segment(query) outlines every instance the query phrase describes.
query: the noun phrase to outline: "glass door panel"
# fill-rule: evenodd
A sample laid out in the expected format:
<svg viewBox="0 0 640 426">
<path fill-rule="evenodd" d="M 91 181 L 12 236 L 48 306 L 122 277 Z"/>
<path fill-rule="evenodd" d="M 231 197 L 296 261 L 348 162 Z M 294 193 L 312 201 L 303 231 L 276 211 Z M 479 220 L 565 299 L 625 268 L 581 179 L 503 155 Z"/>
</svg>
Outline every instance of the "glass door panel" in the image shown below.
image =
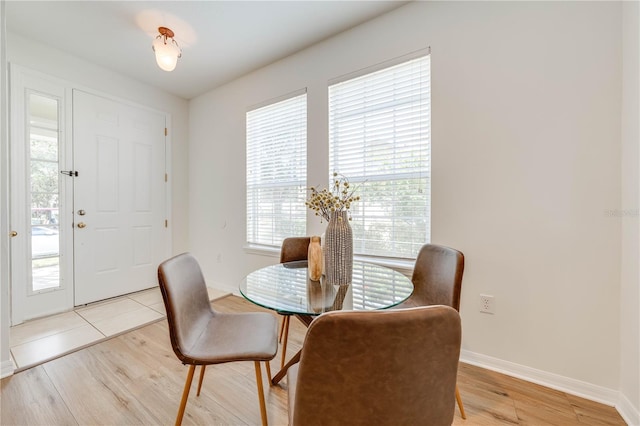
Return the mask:
<svg viewBox="0 0 640 426">
<path fill-rule="evenodd" d="M 60 288 L 60 239 L 59 214 L 60 182 L 59 159 L 59 133 L 58 100 L 47 96 L 31 93 L 28 100 L 29 104 L 29 129 L 30 201 L 31 260 L 32 274 L 30 293 Z"/>
</svg>

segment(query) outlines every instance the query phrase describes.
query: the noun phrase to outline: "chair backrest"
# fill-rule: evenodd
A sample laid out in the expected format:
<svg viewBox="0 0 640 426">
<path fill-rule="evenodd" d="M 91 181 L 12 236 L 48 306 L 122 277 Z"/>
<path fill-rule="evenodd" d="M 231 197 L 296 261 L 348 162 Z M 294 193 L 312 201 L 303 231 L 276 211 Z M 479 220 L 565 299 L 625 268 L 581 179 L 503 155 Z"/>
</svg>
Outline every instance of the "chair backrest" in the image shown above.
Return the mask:
<svg viewBox="0 0 640 426">
<path fill-rule="evenodd" d="M 310 237 L 288 237 L 283 240 L 280 255 L 280 263 L 283 263 L 295 261 L 307 260 L 308 256 L 308 249 L 310 242 Z"/>
<path fill-rule="evenodd" d="M 421 249 L 416 260 L 412 281 L 414 285 L 414 290 L 408 301 L 410 306 L 438 305 L 445 305 L 450 306 L 459 311 L 462 280 L 464 268 L 464 256 L 460 251 L 444 246 L 432 244 L 424 244 Z"/>
<path fill-rule="evenodd" d="M 186 364 L 193 361 L 184 354 L 186 348 L 191 348 L 200 335 L 200 331 L 204 329 L 215 314 L 211 307 L 204 278 L 197 260 L 190 253 L 183 253 L 165 261 L 159 265 L 158 272 L 159 285 L 165 305 L 172 347 L 177 357 Z"/>
<path fill-rule="evenodd" d="M 336 311 L 323 314 L 311 323 L 304 342 L 295 387 L 293 425 L 446 425 L 453 423 L 456 379 L 461 341 L 461 326 L 458 312 L 447 306 L 429 306 L 397 310 L 360 312 L 356 311 Z"/>
</svg>

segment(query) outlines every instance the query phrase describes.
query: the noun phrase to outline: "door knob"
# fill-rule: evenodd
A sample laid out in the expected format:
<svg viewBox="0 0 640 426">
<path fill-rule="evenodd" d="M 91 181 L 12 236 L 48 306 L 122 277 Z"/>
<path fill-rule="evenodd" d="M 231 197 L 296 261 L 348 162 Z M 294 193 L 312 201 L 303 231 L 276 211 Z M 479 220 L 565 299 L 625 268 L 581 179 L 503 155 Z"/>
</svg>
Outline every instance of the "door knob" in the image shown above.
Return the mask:
<svg viewBox="0 0 640 426">
<path fill-rule="evenodd" d="M 19 234 L 15 231 L 11 231 L 10 234 L 11 237 L 15 237 Z"/>
<path fill-rule="evenodd" d="M 77 224 L 77 227 L 80 228 L 85 228 L 86 226 L 87 225 L 83 222 L 81 222 Z"/>
<path fill-rule="evenodd" d="M 80 216 L 84 216 L 86 214 L 85 210 L 81 209 L 79 211 L 78 209 L 78 213 Z"/>
</svg>

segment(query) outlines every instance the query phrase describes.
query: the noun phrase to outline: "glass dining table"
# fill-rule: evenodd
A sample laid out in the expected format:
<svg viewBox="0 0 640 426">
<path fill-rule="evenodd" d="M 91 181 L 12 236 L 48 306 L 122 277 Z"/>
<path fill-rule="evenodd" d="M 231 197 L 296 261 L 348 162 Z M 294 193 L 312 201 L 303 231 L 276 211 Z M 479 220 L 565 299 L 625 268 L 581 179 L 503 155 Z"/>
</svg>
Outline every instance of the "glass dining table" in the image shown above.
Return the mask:
<svg viewBox="0 0 640 426">
<path fill-rule="evenodd" d="M 239 289 L 244 298 L 255 304 L 282 314 L 295 316 L 307 327 L 315 317 L 325 312 L 339 310 L 376 310 L 390 308 L 406 300 L 413 291 L 413 284 L 408 277 L 392 269 L 368 262 L 354 261 L 351 284 L 341 285 L 331 285 L 326 283 L 323 276 L 318 282 L 309 279 L 306 260 L 272 265 L 252 272 L 241 281 Z M 299 361 L 300 352 L 297 352 L 270 381 L 275 385 L 282 379 L 289 367 Z"/>
</svg>

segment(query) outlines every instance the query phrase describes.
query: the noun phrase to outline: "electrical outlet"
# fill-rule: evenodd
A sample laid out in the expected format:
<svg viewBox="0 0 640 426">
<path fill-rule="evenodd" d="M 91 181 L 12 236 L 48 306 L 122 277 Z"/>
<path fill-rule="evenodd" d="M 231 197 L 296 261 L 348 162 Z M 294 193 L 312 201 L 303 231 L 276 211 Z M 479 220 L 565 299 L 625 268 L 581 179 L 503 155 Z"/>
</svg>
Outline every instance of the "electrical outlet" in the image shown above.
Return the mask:
<svg viewBox="0 0 640 426">
<path fill-rule="evenodd" d="M 495 314 L 495 311 L 494 296 L 490 295 L 480 294 L 480 312 L 488 313 L 491 314 Z"/>
</svg>

